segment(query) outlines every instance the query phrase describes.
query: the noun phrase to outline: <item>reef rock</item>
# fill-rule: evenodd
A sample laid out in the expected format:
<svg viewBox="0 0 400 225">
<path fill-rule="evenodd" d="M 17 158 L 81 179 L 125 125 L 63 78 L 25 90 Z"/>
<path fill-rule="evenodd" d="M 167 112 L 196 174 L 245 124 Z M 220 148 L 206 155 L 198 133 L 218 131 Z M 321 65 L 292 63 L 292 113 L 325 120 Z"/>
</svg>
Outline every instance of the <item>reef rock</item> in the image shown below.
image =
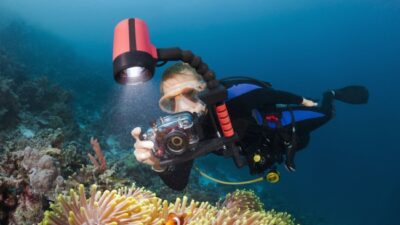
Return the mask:
<svg viewBox="0 0 400 225">
<path fill-rule="evenodd" d="M 31 147 L 26 147 L 23 152 L 23 159 L 21 164 L 28 173 L 29 180 L 29 184 L 33 193 L 33 194 L 46 196 L 52 190 L 54 186 L 54 182 L 60 173 L 56 166 L 56 159 L 49 155 L 45 155 L 39 151 L 35 149 L 29 148 Z"/>
<path fill-rule="evenodd" d="M 60 179 L 57 159 L 29 146 L 22 150 L 11 152 L 7 152 L 0 157 L 0 224 L 35 224 L 39 222 L 37 215 L 43 214 L 44 202 L 48 199 L 53 199 L 53 197 Z"/>
</svg>

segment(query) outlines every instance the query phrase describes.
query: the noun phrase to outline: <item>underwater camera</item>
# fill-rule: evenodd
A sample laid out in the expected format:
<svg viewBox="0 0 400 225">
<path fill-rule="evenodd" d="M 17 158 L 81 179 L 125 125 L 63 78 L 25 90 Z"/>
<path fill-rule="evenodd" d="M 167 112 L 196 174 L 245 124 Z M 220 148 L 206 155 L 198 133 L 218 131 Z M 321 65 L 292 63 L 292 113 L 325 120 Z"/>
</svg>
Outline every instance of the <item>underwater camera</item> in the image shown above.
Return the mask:
<svg viewBox="0 0 400 225">
<path fill-rule="evenodd" d="M 152 141 L 154 145 L 152 152 L 154 156 L 160 159 L 160 165 L 163 166 L 174 165 L 197 158 L 217 149 L 223 148 L 231 154 L 228 155 L 235 157 L 231 144 L 236 136 L 229 138 L 223 137 L 209 138 L 211 139 L 204 138 L 201 121 L 204 121 L 204 117 L 186 111 L 162 117 L 152 123 L 151 127 L 142 135 L 141 139 L 148 141 Z"/>
<path fill-rule="evenodd" d="M 144 139 L 152 141 L 155 144 L 153 150 L 153 154 L 157 157 L 161 159 L 166 159 L 174 157 L 178 155 L 182 155 L 187 151 L 191 151 L 195 150 L 195 145 L 199 142 L 198 129 L 199 129 L 196 122 L 197 116 L 192 114 L 188 112 L 183 112 L 159 118 L 147 131 L 143 136 Z"/>
</svg>

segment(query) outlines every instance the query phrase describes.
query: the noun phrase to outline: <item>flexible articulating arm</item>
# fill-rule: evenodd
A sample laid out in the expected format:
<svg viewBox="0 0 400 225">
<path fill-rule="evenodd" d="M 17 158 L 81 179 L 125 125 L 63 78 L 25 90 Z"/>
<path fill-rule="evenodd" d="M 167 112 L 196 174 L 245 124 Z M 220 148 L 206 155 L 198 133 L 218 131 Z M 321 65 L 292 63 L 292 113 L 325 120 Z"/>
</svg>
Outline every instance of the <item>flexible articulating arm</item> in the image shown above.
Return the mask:
<svg viewBox="0 0 400 225">
<path fill-rule="evenodd" d="M 187 50 L 182 50 L 179 48 L 160 48 L 162 49 L 157 49 L 158 56 L 158 60 L 161 61 L 180 60 L 187 63 L 191 66 L 196 69 L 197 73 L 201 75 L 206 82 L 209 89 L 212 90 L 218 87 L 219 83 L 215 78 L 215 73 L 209 69 L 207 64 L 203 62 L 201 58 L 193 54 L 191 51 Z"/>
</svg>

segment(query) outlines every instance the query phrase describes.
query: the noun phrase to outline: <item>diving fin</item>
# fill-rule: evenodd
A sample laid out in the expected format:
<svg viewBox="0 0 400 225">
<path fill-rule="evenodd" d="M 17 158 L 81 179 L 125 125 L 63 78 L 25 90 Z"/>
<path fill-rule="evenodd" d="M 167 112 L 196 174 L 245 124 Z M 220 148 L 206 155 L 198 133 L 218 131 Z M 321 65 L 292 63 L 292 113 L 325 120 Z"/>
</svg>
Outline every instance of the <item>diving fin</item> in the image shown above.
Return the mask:
<svg viewBox="0 0 400 225">
<path fill-rule="evenodd" d="M 352 104 L 364 104 L 368 102 L 369 97 L 369 93 L 367 88 L 363 86 L 355 85 L 351 85 L 353 86 L 347 86 L 343 88 L 334 90 L 334 99 L 347 103 Z"/>
</svg>

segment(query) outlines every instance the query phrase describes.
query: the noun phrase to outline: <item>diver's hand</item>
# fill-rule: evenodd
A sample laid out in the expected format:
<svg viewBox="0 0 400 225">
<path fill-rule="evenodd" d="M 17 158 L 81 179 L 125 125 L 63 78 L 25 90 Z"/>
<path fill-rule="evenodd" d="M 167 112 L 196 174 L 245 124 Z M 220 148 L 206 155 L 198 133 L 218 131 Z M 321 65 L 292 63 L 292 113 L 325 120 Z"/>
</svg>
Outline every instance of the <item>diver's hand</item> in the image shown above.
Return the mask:
<svg viewBox="0 0 400 225">
<path fill-rule="evenodd" d="M 303 97 L 303 100 L 301 104 L 304 106 L 309 107 L 314 107 L 318 105 L 319 104 L 311 100 L 309 100 Z"/>
<path fill-rule="evenodd" d="M 137 127 L 132 130 L 131 134 L 132 136 L 136 141 L 134 145 L 134 154 L 137 160 L 142 163 L 152 166 L 153 170 L 160 172 L 165 168 L 160 167 L 160 162 L 158 158 L 155 157 L 152 153 L 152 148 L 154 147 L 154 143 L 151 141 L 146 141 L 140 140 L 139 135 L 140 137 L 141 131 L 141 127 Z"/>
</svg>

